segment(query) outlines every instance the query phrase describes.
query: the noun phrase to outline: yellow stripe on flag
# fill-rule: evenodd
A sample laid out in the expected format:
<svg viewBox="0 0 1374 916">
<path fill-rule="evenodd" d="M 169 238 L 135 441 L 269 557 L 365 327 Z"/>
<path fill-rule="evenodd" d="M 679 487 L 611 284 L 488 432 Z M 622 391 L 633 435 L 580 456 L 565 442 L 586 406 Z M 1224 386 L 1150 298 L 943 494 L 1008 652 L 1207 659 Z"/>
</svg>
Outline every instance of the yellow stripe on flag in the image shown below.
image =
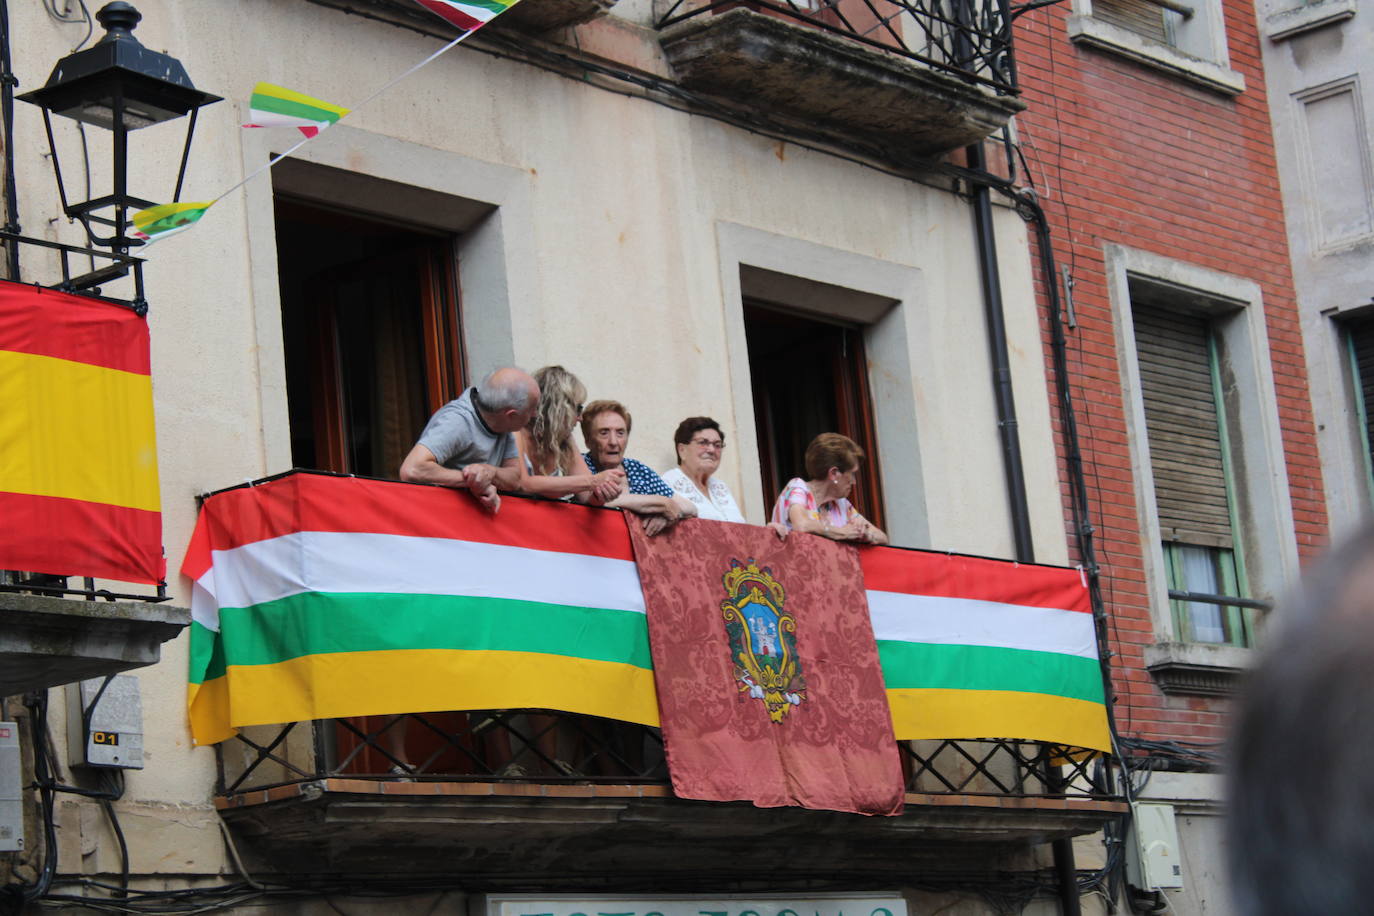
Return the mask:
<svg viewBox="0 0 1374 916">
<path fill-rule="evenodd" d="M 320 99 L 277 85 L 264 82 L 260 82 L 255 85 L 253 95 L 263 95 L 322 109 L 337 114 L 340 119 L 350 113 L 350 109 L 329 103 Z"/>
<path fill-rule="evenodd" d="M 1111 750 L 1103 704 L 1051 695 L 1018 692 L 946 689 L 888 689 L 887 694 L 893 719 L 894 735 L 899 740 L 962 738 L 1014 738 L 1034 736 L 1035 740 L 1106 751 Z"/>
<path fill-rule="evenodd" d="M 27 353 L 0 350 L 0 472 L 0 491 L 39 496 L 66 498 L 151 511 L 160 511 L 151 381 L 149 376 Z"/>
<path fill-rule="evenodd" d="M 223 680 L 231 683 L 229 722 L 215 722 L 216 695 L 207 696 L 203 715 L 191 711 L 198 744 L 215 740 L 229 728 L 324 718 L 468 709 L 546 708 L 658 726 L 658 708 L 652 671 L 623 664 L 536 653 L 426 649 L 317 654 L 269 665 L 229 666 L 225 677 L 200 685 L 200 691 L 220 691 Z"/>
<path fill-rule="evenodd" d="M 234 736 L 236 730 L 229 725 L 229 703 L 227 678 L 221 677 L 199 684 L 189 684 L 187 704 L 192 736 L 197 745 L 214 744 Z"/>
</svg>

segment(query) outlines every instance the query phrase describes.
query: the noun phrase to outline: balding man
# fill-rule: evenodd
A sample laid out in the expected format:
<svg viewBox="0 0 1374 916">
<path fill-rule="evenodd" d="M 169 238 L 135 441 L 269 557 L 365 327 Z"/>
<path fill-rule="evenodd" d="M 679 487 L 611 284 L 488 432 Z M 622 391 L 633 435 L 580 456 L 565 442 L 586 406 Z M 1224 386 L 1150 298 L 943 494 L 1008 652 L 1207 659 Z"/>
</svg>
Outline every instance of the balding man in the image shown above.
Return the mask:
<svg viewBox="0 0 1374 916">
<path fill-rule="evenodd" d="M 537 408 L 540 392 L 537 384 L 531 376 L 518 368 L 507 367 L 494 370 L 478 385 L 468 389 L 433 415 L 400 468 L 400 478 L 405 481 L 468 489 L 489 511 L 496 512 L 500 503 L 498 489 L 516 490 L 519 483 L 519 454 L 513 433 L 527 425 Z"/>
</svg>

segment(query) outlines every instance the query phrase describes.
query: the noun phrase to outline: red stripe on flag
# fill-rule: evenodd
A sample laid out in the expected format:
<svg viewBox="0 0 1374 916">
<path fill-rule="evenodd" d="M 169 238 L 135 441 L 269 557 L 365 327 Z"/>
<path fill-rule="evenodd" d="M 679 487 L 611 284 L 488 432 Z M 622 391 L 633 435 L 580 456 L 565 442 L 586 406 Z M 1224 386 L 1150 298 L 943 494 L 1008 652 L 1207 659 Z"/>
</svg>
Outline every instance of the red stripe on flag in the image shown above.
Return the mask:
<svg viewBox="0 0 1374 916">
<path fill-rule="evenodd" d="M 572 504 L 505 497 L 496 517 L 484 512 L 467 492 L 398 482 L 336 477 L 299 472 L 261 484 L 228 491 L 207 498 L 203 510 L 211 550 L 224 550 L 301 531 L 360 532 L 453 539 L 629 560 L 634 557 L 620 512 Z"/>
<path fill-rule="evenodd" d="M 485 23 L 470 16 L 453 6 L 438 0 L 416 0 L 424 7 L 459 28 L 471 31 L 479 28 Z"/>
<path fill-rule="evenodd" d="M 992 601 L 1021 605 L 1091 612 L 1088 591 L 1079 570 L 913 550 L 880 547 L 862 549 L 860 553 L 866 588 L 870 590 Z"/>
<path fill-rule="evenodd" d="M 0 349 L 56 358 L 150 376 L 149 336 L 146 321 L 128 309 L 84 297 L 7 281 L 0 281 Z"/>
<path fill-rule="evenodd" d="M 160 513 L 66 498 L 0 492 L 0 508 L 6 521 L 0 528 L 0 568 L 73 576 L 87 576 L 154 585 L 166 577 Z"/>
<path fill-rule="evenodd" d="M 313 138 L 319 134 L 320 130 L 317 126 L 298 126 L 298 130 L 307 138 Z"/>
</svg>

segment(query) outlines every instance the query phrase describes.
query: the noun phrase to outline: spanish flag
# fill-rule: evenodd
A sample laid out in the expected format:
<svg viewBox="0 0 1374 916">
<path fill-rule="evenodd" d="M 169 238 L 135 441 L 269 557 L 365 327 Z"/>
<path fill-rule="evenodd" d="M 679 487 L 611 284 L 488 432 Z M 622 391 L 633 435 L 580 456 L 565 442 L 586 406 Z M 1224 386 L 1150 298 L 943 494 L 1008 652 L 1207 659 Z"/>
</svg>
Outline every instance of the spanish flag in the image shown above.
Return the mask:
<svg viewBox="0 0 1374 916">
<path fill-rule="evenodd" d="M 105 301 L 0 280 L 0 446 L 0 568 L 155 584 L 165 578 L 150 369 L 149 336 L 146 320 L 129 309 Z"/>
</svg>

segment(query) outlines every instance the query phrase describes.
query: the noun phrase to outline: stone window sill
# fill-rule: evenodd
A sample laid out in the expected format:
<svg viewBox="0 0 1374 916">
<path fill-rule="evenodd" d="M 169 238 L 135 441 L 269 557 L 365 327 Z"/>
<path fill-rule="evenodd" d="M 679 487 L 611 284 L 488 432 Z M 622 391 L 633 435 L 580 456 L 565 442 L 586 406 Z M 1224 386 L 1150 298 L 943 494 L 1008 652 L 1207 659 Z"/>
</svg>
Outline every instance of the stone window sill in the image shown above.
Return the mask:
<svg viewBox="0 0 1374 916">
<path fill-rule="evenodd" d="M 1228 696 L 1233 694 L 1242 676 L 1251 663 L 1252 649 L 1204 644 L 1169 642 L 1145 647 L 1144 656 L 1146 666 L 1164 693 L 1172 694 L 1215 696 Z"/>
<path fill-rule="evenodd" d="M 1234 97 L 1245 90 L 1244 76 L 1228 67 L 1190 55 L 1127 30 L 1086 15 L 1072 15 L 1068 22 L 1068 36 L 1076 43 L 1120 55 L 1229 97 Z"/>
<path fill-rule="evenodd" d="M 1271 14 L 1264 18 L 1265 34 L 1270 40 L 1281 41 L 1302 33 L 1351 18 L 1356 14 L 1356 0 L 1318 0 L 1318 2 L 1298 5 Z"/>
</svg>

